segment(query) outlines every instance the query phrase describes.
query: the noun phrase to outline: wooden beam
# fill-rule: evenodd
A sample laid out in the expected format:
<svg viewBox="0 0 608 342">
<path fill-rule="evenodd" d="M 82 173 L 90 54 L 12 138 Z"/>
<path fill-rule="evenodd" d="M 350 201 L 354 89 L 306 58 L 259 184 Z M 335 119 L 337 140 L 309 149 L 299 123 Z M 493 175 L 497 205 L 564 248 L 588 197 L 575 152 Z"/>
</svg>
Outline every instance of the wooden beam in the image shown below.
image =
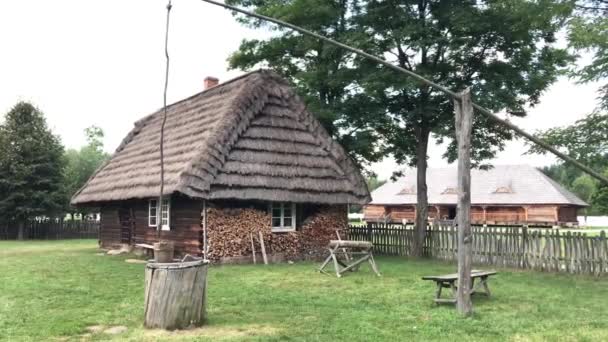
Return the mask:
<svg viewBox="0 0 608 342">
<path fill-rule="evenodd" d="M 455 112 L 455 123 L 458 146 L 458 210 L 457 214 L 458 226 L 458 275 L 457 304 L 457 309 L 460 314 L 464 316 L 471 316 L 473 311 L 470 292 L 471 286 L 472 250 L 472 235 L 470 221 L 471 204 L 470 177 L 470 171 L 471 165 L 470 158 L 472 125 L 473 121 L 473 108 L 470 93 L 470 89 L 466 88 L 460 95 L 460 100 L 454 100 Z"/>
</svg>

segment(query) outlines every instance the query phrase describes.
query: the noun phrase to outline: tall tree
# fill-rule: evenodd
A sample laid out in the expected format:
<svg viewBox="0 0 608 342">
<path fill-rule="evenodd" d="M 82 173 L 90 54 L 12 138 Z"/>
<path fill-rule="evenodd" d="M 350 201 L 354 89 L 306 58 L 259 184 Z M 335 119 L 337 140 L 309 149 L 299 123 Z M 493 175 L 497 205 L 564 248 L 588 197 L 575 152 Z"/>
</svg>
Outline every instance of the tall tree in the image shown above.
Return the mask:
<svg viewBox="0 0 608 342">
<path fill-rule="evenodd" d="M 269 40 L 244 40 L 237 51 L 233 53 L 229 59 L 231 68 L 249 69 L 262 66 L 269 67 L 291 81 L 307 104 L 330 134 L 344 146 L 351 157 L 361 166 L 383 158 L 381 138 L 372 126 L 374 121 L 383 120 L 381 109 L 361 93 L 357 80 L 361 77 L 360 70 L 353 66 L 353 54 L 323 42 L 274 25 L 247 17 L 239 16 L 238 20 L 246 26 L 271 30 L 274 34 Z M 262 1 L 240 0 L 225 0 L 228 4 L 245 6 L 253 9 L 259 13 L 282 19 L 339 41 L 354 44 L 353 36 L 357 28 L 353 26 L 351 20 L 354 13 L 360 11 L 358 0 L 272 0 Z"/>
<path fill-rule="evenodd" d="M 19 102 L 6 114 L 5 121 L 0 127 L 0 215 L 3 219 L 17 222 L 19 226 L 18 239 L 23 239 L 25 223 L 29 219 L 41 216 L 52 216 L 60 213 L 63 195 L 62 190 L 63 148 L 58 137 L 49 130 L 42 112 L 29 103 Z"/>
<path fill-rule="evenodd" d="M 608 0 L 579 0 L 577 2 L 575 15 L 569 24 L 568 38 L 570 47 L 578 51 L 584 51 L 590 53 L 592 59 L 587 63 L 582 63 L 580 67 L 574 69 L 572 75 L 577 78 L 582 83 L 597 81 L 604 83 L 600 86 L 599 91 L 600 107 L 607 111 L 608 109 L 608 71 Z"/>
<path fill-rule="evenodd" d="M 538 136 L 570 156 L 586 164 L 598 169 L 603 169 L 608 167 L 608 114 L 601 114 L 596 112 L 578 120 L 573 124 L 569 126 L 557 127 L 537 132 Z M 534 153 L 545 153 L 545 151 L 534 145 L 529 145 L 529 152 Z"/>
<path fill-rule="evenodd" d="M 65 154 L 65 158 L 67 162 L 64 171 L 64 181 L 66 197 L 65 205 L 67 210 L 71 213 L 77 212 L 76 208 L 70 206 L 69 203 L 71 196 L 82 187 L 99 166 L 110 157 L 103 149 L 103 143 L 104 133 L 102 129 L 96 126 L 92 126 L 85 129 L 87 144 L 78 150 L 74 149 L 68 149 Z"/>
<path fill-rule="evenodd" d="M 407 1 L 329 1 L 325 2 L 297 0 L 265 1 L 233 0 L 229 2 L 251 7 L 260 13 L 276 17 L 308 28 L 390 60 L 395 64 L 456 90 L 471 86 L 476 102 L 495 111 L 506 110 L 509 114 L 524 115 L 524 107 L 537 103 L 543 90 L 555 81 L 561 70 L 571 59 L 567 51 L 554 47 L 555 35 L 572 10 L 572 3 L 566 0 L 450 1 L 411 0 Z M 335 118 L 340 127 L 332 132 L 336 135 L 362 127 L 379 137 L 380 152 L 392 154 L 398 162 L 417 166 L 417 212 L 415 254 L 421 255 L 427 216 L 428 202 L 426 180 L 428 146 L 432 134 L 441 142 L 449 142 L 445 156 L 450 162 L 456 158 L 453 107 L 451 100 L 439 92 L 386 68 L 347 54 L 331 46 L 316 51 L 310 47 L 324 44 L 279 28 L 277 34 L 267 41 L 245 41 L 231 60 L 232 66 L 246 68 L 259 64 L 265 64 L 281 72 L 292 80 L 304 94 L 313 95 L 323 94 L 324 84 L 345 79 L 323 71 L 336 65 L 335 61 L 324 56 L 343 56 L 339 75 L 349 75 L 337 88 L 344 89 L 337 98 L 342 120 Z M 472 159 L 478 164 L 494 155 L 513 134 L 482 116 L 476 116 L 474 126 Z M 350 140 L 341 137 L 346 148 L 354 150 Z M 258 27 L 261 22 L 242 19 L 247 24 Z M 326 13 L 327 22 L 318 21 Z M 326 111 L 337 110 L 331 106 L 325 106 Z M 323 11 L 318 8 L 337 9 Z"/>
</svg>

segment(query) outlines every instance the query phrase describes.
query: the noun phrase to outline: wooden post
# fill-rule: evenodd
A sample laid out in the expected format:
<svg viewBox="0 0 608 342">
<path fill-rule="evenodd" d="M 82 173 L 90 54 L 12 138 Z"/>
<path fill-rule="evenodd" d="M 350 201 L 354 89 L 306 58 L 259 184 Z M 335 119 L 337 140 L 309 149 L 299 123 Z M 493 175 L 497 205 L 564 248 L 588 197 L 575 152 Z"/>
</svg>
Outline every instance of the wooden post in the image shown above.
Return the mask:
<svg viewBox="0 0 608 342">
<path fill-rule="evenodd" d="M 455 100 L 454 103 L 456 113 L 455 118 L 456 135 L 458 144 L 458 209 L 457 213 L 458 227 L 458 274 L 457 307 L 458 312 L 464 316 L 471 316 L 473 309 L 470 295 L 471 283 L 472 251 L 472 236 L 470 222 L 471 199 L 470 188 L 470 156 L 473 109 L 470 93 L 470 89 L 466 88 L 461 94 L 461 101 Z"/>
<path fill-rule="evenodd" d="M 259 238 L 260 242 L 261 249 L 263 260 L 265 265 L 268 265 L 268 261 L 266 252 L 265 245 L 262 232 L 260 231 L 258 231 Z"/>
<path fill-rule="evenodd" d="M 255 264 L 257 264 L 256 256 L 256 252 L 255 248 L 254 241 L 252 233 L 250 233 L 250 240 L 252 252 L 252 257 L 254 265 Z"/>
</svg>

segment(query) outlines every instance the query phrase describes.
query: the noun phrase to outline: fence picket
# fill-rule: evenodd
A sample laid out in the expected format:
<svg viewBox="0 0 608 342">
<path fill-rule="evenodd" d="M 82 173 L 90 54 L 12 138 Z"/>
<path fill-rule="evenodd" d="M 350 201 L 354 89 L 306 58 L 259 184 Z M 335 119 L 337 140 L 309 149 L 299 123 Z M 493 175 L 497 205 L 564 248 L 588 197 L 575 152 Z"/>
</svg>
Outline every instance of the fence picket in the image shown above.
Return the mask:
<svg viewBox="0 0 608 342">
<path fill-rule="evenodd" d="M 562 232 L 558 230 L 550 230 L 542 231 L 524 226 L 511 226 L 501 227 L 484 225 L 473 227 L 473 263 L 481 265 L 491 265 L 499 267 L 511 267 L 551 272 L 581 273 L 600 276 L 608 274 L 608 240 L 604 231 L 598 236 L 592 237 L 580 232 Z M 413 225 L 375 223 L 369 223 L 365 226 L 349 226 L 347 235 L 349 239 L 371 241 L 374 245 L 374 251 L 379 255 L 410 256 L 415 232 Z M 423 248 L 424 255 L 447 261 L 457 261 L 457 228 L 452 221 L 437 221 L 428 225 Z M 79 223 L 75 222 L 33 222 L 28 227 L 30 233 L 39 236 L 47 234 L 47 238 L 56 238 L 55 234 L 59 234 L 65 238 L 91 237 L 91 231 L 98 232 L 99 224 L 94 222 Z M 0 238 L 5 237 L 7 233 L 0 228 Z"/>
</svg>

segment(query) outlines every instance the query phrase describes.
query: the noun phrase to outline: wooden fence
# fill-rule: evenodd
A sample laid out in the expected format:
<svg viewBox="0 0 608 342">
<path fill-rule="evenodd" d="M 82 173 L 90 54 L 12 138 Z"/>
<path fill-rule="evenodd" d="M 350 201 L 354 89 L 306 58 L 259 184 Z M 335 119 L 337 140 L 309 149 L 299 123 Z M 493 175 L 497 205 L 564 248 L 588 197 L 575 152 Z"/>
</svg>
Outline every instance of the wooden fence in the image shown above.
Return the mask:
<svg viewBox="0 0 608 342">
<path fill-rule="evenodd" d="M 519 226 L 497 227 L 473 226 L 473 263 L 477 265 L 487 265 L 558 272 L 579 273 L 598 275 L 608 274 L 608 240 L 604 231 L 595 237 L 582 232 L 575 232 L 555 230 L 543 230 Z M 349 226 L 348 239 L 369 241 L 373 243 L 375 253 L 382 255 L 410 256 L 414 235 L 413 227 L 395 224 L 373 224 L 365 226 Z M 447 223 L 430 225 L 427 229 L 423 250 L 424 256 L 451 261 L 457 261 L 457 227 Z"/>
<path fill-rule="evenodd" d="M 27 222 L 24 231 L 24 239 L 52 240 L 61 239 L 97 239 L 99 235 L 99 230 L 100 226 L 99 221 L 75 220 L 67 220 L 48 219 L 44 220 L 35 220 Z M 18 223 L 0 223 L 0 240 L 16 240 L 18 235 Z"/>
</svg>

